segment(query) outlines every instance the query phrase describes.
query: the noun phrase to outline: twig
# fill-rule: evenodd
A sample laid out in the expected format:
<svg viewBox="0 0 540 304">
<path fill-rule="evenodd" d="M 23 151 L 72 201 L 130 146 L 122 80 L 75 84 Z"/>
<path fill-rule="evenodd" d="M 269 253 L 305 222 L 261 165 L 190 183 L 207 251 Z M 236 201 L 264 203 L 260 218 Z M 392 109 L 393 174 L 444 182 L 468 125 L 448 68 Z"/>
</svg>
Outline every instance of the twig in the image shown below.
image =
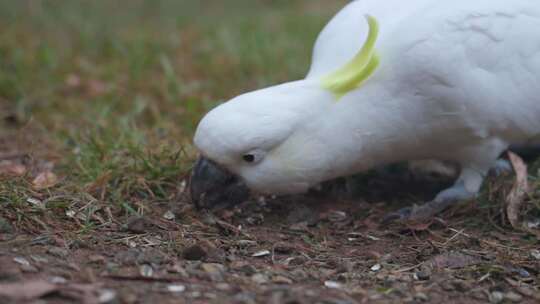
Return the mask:
<svg viewBox="0 0 540 304">
<path fill-rule="evenodd" d="M 525 251 L 527 249 L 524 249 L 516 247 L 512 247 L 494 243 L 479 238 L 473 237 L 472 236 L 465 233 L 461 233 L 462 235 L 472 239 L 476 239 L 479 240 L 479 241 L 491 246 L 498 247 L 515 250 Z M 459 232 L 458 230 L 451 228 L 449 228 L 450 230 L 455 232 Z"/>
<path fill-rule="evenodd" d="M 151 277 L 137 276 L 115 275 L 106 274 L 101 276 L 103 277 L 116 280 L 136 281 L 157 282 L 166 282 L 170 283 L 175 282 L 180 282 L 185 280 L 181 278 L 174 278 L 168 277 L 170 278 L 160 277 Z"/>
<path fill-rule="evenodd" d="M 459 236 L 459 235 L 464 234 L 464 230 L 466 229 L 463 229 L 459 231 L 457 231 L 457 232 L 453 229 L 449 228 L 453 231 L 456 232 L 451 238 L 450 238 L 442 244 L 442 246 L 446 246 L 448 243 L 452 241 Z"/>
<path fill-rule="evenodd" d="M 416 268 L 422 265 L 423 264 L 425 263 L 423 262 L 418 264 L 417 264 L 413 266 L 408 267 L 394 271 L 398 273 L 407 272 Z"/>
</svg>

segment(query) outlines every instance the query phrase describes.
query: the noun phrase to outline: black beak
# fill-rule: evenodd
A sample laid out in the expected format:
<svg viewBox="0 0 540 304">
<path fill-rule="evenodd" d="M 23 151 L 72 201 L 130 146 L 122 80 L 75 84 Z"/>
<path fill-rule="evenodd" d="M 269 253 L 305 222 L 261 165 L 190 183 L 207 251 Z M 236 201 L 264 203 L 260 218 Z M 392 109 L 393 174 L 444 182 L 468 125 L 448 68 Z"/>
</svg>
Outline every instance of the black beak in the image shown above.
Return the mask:
<svg viewBox="0 0 540 304">
<path fill-rule="evenodd" d="M 231 207 L 244 201 L 249 197 L 249 190 L 242 180 L 219 166 L 215 163 L 201 156 L 193 167 L 190 182 L 190 186 L 191 200 L 198 209 L 219 209 Z"/>
</svg>

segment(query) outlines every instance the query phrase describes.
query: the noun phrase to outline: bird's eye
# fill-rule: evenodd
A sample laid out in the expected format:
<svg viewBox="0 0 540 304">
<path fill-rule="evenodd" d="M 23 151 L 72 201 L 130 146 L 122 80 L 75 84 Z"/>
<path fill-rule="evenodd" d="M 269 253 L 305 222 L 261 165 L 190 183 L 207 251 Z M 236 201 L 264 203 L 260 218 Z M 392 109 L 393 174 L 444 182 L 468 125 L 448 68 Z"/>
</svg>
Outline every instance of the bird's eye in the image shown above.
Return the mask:
<svg viewBox="0 0 540 304">
<path fill-rule="evenodd" d="M 264 155 L 264 151 L 257 149 L 250 151 L 249 152 L 242 155 L 242 160 L 246 163 L 252 164 L 257 163 L 263 159 Z"/>
<path fill-rule="evenodd" d="M 243 154 L 243 159 L 245 162 L 252 163 L 255 161 L 255 156 L 252 154 L 245 154 L 244 156 Z"/>
</svg>

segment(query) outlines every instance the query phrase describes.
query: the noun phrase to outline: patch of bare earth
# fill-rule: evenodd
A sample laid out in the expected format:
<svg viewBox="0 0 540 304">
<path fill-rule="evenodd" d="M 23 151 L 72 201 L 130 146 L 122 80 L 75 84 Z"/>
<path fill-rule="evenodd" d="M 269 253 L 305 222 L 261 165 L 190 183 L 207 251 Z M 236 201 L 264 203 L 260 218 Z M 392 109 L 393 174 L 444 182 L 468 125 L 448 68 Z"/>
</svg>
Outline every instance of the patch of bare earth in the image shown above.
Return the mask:
<svg viewBox="0 0 540 304">
<path fill-rule="evenodd" d="M 442 184 L 425 179 L 416 180 L 404 172 L 371 178 L 367 188 L 353 199 L 325 197 L 320 193 L 284 199 L 260 199 L 214 215 L 197 211 L 180 195 L 170 201 L 141 205 L 141 216 L 122 217 L 105 207 L 91 212 L 53 208 L 37 213 L 35 204 L 47 204 L 51 194 L 45 188 L 37 189 L 32 184 L 48 162 L 33 158 L 31 165 L 26 152 L 17 156 L 19 149 L 0 151 L 4 164 L 20 165 L 31 172 L 24 175 L 29 187 L 23 200 L 31 209 L 9 207 L 0 210 L 0 303 L 397 303 L 539 303 L 540 254 L 537 239 L 512 229 L 501 217 L 506 207 L 502 205 L 481 206 L 478 202 L 471 202 L 451 210 L 430 222 L 412 225 L 381 225 L 381 218 L 387 213 L 412 202 L 410 188 L 417 197 L 432 195 Z M 17 178 L 17 172 L 3 172 L 2 183 Z M 389 202 L 391 196 L 402 203 Z"/>
</svg>

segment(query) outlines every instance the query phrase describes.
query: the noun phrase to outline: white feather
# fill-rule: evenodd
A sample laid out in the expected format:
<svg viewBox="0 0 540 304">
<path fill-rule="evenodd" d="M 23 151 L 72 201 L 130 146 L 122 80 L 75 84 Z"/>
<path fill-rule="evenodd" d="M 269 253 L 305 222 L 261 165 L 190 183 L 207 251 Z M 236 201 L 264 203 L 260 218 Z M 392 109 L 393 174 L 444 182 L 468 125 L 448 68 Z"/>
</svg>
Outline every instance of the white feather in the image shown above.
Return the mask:
<svg viewBox="0 0 540 304">
<path fill-rule="evenodd" d="M 369 0 L 351 2 L 324 29 L 317 40 L 313 55 L 313 63 L 306 79 L 242 95 L 210 112 L 199 125 L 194 142 L 202 153 L 242 177 L 255 190 L 271 193 L 288 193 L 301 192 L 322 181 L 368 169 L 374 166 L 397 161 L 423 159 L 451 160 L 460 163 L 464 169 L 462 175 L 472 192 L 478 189 L 483 174 L 509 144 L 538 140 L 540 132 L 540 2 L 532 0 L 459 0 L 442 2 L 433 0 Z M 381 58 L 380 68 L 360 88 L 350 92 L 337 102 L 332 94 L 323 90 L 319 84 L 320 78 L 344 65 L 359 50 L 368 30 L 364 17 L 367 13 L 380 20 L 380 33 L 376 48 Z M 243 164 L 241 154 L 255 148 L 263 148 L 268 155 L 259 164 Z"/>
</svg>

